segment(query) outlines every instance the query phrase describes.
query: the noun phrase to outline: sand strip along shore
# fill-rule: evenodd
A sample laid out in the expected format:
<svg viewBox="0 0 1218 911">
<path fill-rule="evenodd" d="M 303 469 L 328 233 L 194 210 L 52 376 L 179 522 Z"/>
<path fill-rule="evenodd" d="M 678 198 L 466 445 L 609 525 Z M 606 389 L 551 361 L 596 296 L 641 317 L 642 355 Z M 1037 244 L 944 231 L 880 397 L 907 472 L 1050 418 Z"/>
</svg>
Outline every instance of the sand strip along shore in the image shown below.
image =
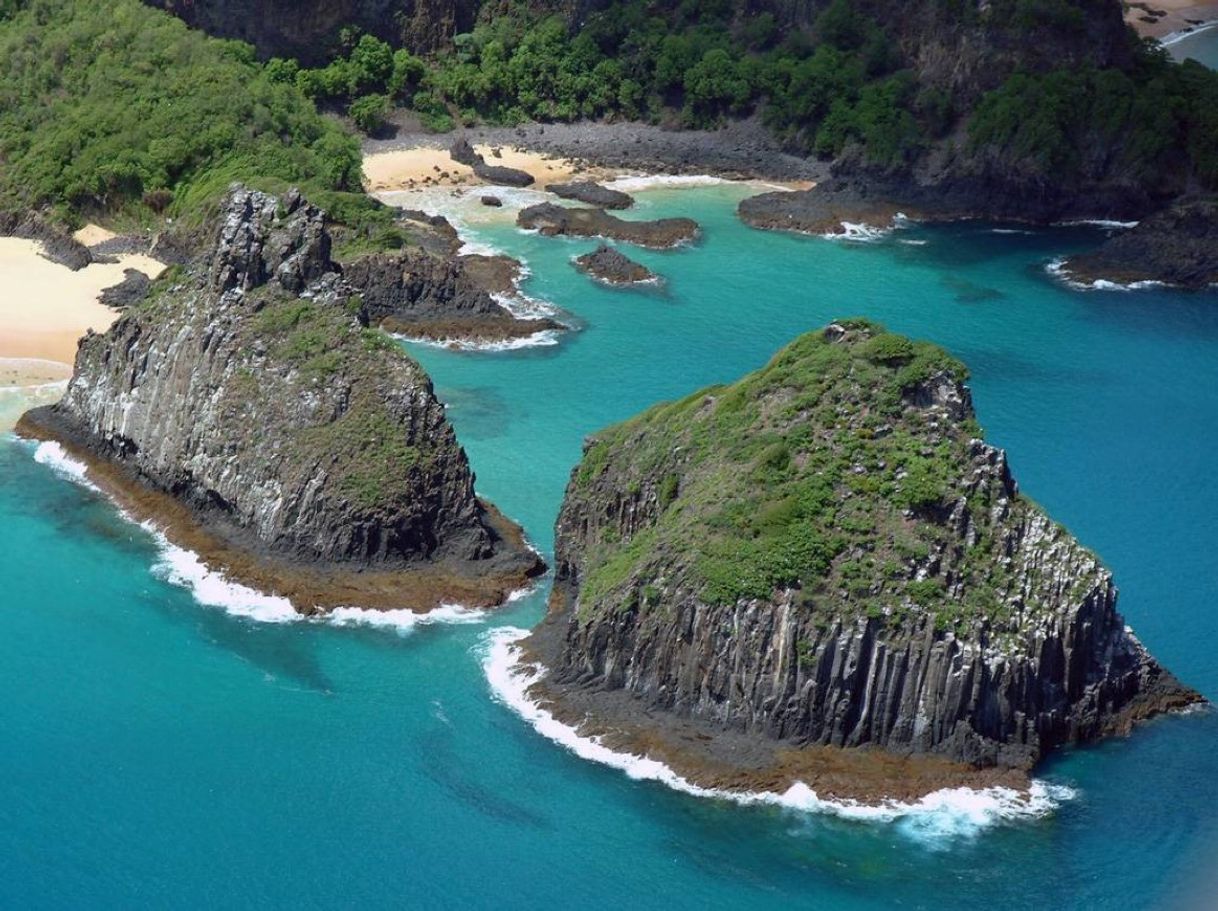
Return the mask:
<svg viewBox="0 0 1218 911">
<path fill-rule="evenodd" d="M 1137 30 L 1141 36 L 1162 39 L 1184 32 L 1195 30 L 1198 24 L 1218 20 L 1218 3 L 1195 3 L 1190 0 L 1136 0 L 1126 4 L 1126 22 Z"/>
<path fill-rule="evenodd" d="M 482 183 L 468 166 L 455 162 L 445 147 L 419 147 L 373 152 L 365 156 L 363 166 L 365 188 L 370 192 L 413 189 L 431 186 L 472 186 Z M 475 150 L 483 156 L 488 164 L 508 167 L 523 171 L 533 176 L 537 189 L 575 179 L 590 180 L 612 179 L 618 174 L 602 168 L 583 167 L 570 160 L 508 146 L 475 145 Z"/>
<path fill-rule="evenodd" d="M 48 361 L 70 366 L 74 362 L 78 341 L 89 329 L 103 333 L 119 314 L 97 302 L 101 291 L 123 281 L 125 269 L 135 269 L 155 278 L 166 267 L 161 263 L 144 255 L 122 255 L 115 264 L 94 263 L 76 272 L 52 262 L 41 255 L 41 245 L 36 241 L 5 237 L 0 239 L 0 356 L 8 365 L 0 379 L 0 385 L 28 384 L 9 381 L 9 372 L 17 379 L 16 359 L 42 361 L 24 369 L 22 373 L 29 372 L 31 383 L 42 382 Z"/>
</svg>

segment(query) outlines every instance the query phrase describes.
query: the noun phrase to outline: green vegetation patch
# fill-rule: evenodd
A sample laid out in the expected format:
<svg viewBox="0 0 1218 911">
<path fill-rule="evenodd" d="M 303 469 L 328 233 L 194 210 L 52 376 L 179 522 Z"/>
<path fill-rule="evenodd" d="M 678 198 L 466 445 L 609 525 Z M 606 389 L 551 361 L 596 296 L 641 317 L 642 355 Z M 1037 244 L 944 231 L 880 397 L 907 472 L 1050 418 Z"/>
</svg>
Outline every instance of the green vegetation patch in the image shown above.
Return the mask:
<svg viewBox="0 0 1218 911">
<path fill-rule="evenodd" d="M 357 143 L 338 126 L 318 115 L 313 103 L 294 86 L 271 80 L 247 44 L 213 39 L 189 29 L 178 19 L 135 0 L 29 0 L 0 7 L 0 199 L 19 205 L 53 204 L 68 222 L 83 214 L 126 215 L 144 221 L 166 212 L 190 212 L 220 195 L 234 179 L 273 191 L 294 183 L 308 190 L 346 191 L 359 189 L 360 162 Z"/>
<path fill-rule="evenodd" d="M 805 610 L 843 610 L 896 623 L 927 614 L 950 626 L 981 616 L 1000 620 L 1006 609 L 1006 579 L 990 524 L 990 488 L 975 489 L 971 441 L 980 432 L 969 414 L 961 419 L 918 405 L 921 382 L 963 382 L 967 369 L 939 347 L 905 338 L 862 320 L 849 320 L 843 338 L 818 332 L 803 336 L 778 353 L 766 367 L 732 385 L 708 388 L 677 402 L 661 405 L 599 434 L 574 473 L 566 507 L 593 518 L 582 558 L 580 612 L 586 618 L 605 610 L 643 609 L 663 601 L 647 594 L 682 589 L 713 605 L 772 598 L 779 590 L 793 590 Z M 653 505 L 649 523 L 623 541 L 611 506 L 627 492 Z M 981 531 L 970 549 L 946 523 L 961 499 L 966 497 L 975 528 Z M 1032 509 L 1025 500 L 1013 498 L 1011 509 Z"/>
<path fill-rule="evenodd" d="M 417 471 L 429 469 L 436 450 L 445 440 L 415 439 L 389 404 L 402 384 L 426 381 L 399 345 L 380 331 L 362 327 L 345 306 L 301 299 L 265 288 L 256 290 L 246 301 L 258 307 L 242 328 L 242 351 L 263 350 L 267 360 L 254 367 L 240 367 L 226 385 L 226 406 L 231 414 L 246 413 L 246 399 L 259 401 L 258 411 L 271 414 L 290 406 L 309 390 L 322 401 L 314 423 L 294 427 L 289 457 L 302 466 L 317 465 L 335 481 L 335 486 L 363 510 L 402 504 L 402 496 L 417 488 Z M 341 390 L 342 408 L 334 412 L 329 398 L 336 388 Z M 403 365 L 416 374 L 403 378 Z"/>
</svg>

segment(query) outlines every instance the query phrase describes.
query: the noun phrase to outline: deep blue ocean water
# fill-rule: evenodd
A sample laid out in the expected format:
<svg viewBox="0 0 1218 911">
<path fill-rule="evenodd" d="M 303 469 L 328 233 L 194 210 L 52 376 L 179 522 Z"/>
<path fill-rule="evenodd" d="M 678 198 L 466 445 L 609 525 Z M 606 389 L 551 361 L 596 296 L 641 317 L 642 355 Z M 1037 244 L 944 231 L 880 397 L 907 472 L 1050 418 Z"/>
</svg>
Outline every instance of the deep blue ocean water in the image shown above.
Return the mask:
<svg viewBox="0 0 1218 911">
<path fill-rule="evenodd" d="M 204 605 L 151 571 L 163 557 L 151 535 L 121 519 L 106 502 L 34 461 L 28 445 L 0 439 L 0 908 L 636 907 L 641 908 L 1213 908 L 1218 876 L 1218 713 L 1158 719 L 1128 738 L 1053 759 L 1040 776 L 1077 792 L 1048 816 L 985 826 L 856 822 L 773 807 L 746 808 L 678 793 L 572 756 L 493 699 L 481 663 L 489 631 L 505 625 L 529 627 L 542 615 L 544 590 L 476 623 L 395 629 L 256 621 Z M 548 552 L 561 493 L 585 435 L 654 403 L 753 370 L 795 335 L 842 316 L 865 315 L 946 346 L 971 365 L 977 410 L 991 440 L 1007 448 L 1020 485 L 1113 567 L 1127 620 L 1166 666 L 1211 697 L 1218 696 L 1218 483 L 1218 293 L 1072 291 L 1045 273 L 1048 261 L 1103 239 L 1097 227 L 996 234 L 990 226 L 911 227 L 877 243 L 855 244 L 751 231 L 733 217 L 739 186 L 646 192 L 639 214 L 689 214 L 705 226 L 697 247 L 665 253 L 627 251 L 668 279 L 663 292 L 597 288 L 567 262 L 593 244 L 521 234 L 503 222 L 480 225 L 478 238 L 529 261 L 529 293 L 559 304 L 583 326 L 556 346 L 498 353 L 463 353 L 411 345 L 432 376 L 478 474 L 478 484 Z M 0 412 L 21 406 L 0 394 Z"/>
</svg>

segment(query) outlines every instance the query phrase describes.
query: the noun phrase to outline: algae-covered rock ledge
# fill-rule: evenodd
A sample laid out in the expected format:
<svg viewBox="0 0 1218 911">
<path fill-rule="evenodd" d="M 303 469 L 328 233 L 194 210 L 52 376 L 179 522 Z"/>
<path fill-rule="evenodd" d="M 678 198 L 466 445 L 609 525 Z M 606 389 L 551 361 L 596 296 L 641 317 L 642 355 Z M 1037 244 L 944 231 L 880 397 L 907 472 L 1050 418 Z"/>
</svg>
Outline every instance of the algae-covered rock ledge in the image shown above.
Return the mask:
<svg viewBox="0 0 1218 911">
<path fill-rule="evenodd" d="M 1018 490 L 1004 452 L 982 441 L 962 365 L 940 349 L 855 319 L 800 337 L 754 375 L 659 406 L 593 437 L 570 481 L 556 529 L 556 581 L 547 618 L 524 643 L 525 654 L 548 669 L 533 693 L 566 720 L 621 747 L 661 759 L 695 782 L 722 788 L 781 790 L 800 780 L 822 795 L 860 799 L 909 798 L 952 785 L 1026 784 L 1026 773 L 1054 748 L 1127 732 L 1136 721 L 1202 700 L 1161 667 L 1123 623 L 1111 574 L 1094 555 Z"/>
<path fill-rule="evenodd" d="M 94 480 L 136 515 L 162 525 L 169 539 L 199 552 L 209 564 L 256 588 L 284 595 L 303 613 L 340 606 L 429 609 L 446 602 L 487 607 L 501 602 L 545 568 L 518 528 L 475 495 L 473 472 L 424 370 L 370 323 L 362 297 L 341 275 L 332 259 L 325 214 L 293 192 L 282 199 L 237 187 L 225 201 L 210 251 L 161 280 L 104 335 L 91 334 L 81 342 L 69 389 L 60 404 L 27 412 L 17 429 L 28 437 L 56 440 L 89 464 Z"/>
</svg>

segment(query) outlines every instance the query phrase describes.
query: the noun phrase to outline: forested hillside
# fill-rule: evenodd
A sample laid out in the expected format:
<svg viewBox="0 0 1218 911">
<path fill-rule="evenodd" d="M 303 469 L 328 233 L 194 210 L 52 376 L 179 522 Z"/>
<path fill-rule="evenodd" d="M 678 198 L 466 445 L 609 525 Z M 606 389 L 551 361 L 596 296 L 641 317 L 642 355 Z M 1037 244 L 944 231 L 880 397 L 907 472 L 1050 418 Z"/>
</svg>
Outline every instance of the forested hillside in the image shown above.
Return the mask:
<svg viewBox="0 0 1218 911">
<path fill-rule="evenodd" d="M 269 78 L 248 44 L 212 39 L 135 0 L 8 0 L 0 6 L 0 204 L 55 207 L 65 219 L 84 212 L 124 213 L 137 218 L 173 210 L 189 211 L 204 200 L 214 198 L 234 179 L 266 184 L 298 183 L 323 191 L 359 190 L 359 156 L 357 143 L 338 126 L 318 114 L 313 104 L 294 87 Z"/>
</svg>

